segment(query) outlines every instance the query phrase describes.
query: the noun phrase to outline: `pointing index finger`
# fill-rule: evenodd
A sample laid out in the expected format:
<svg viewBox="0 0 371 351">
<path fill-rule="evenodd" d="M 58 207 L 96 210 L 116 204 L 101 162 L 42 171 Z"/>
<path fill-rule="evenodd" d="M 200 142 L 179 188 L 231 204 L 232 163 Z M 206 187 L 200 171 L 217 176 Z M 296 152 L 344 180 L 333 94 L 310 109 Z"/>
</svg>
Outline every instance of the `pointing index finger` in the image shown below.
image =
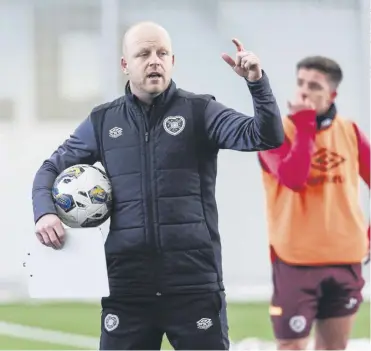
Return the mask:
<svg viewBox="0 0 371 351">
<path fill-rule="evenodd" d="M 233 38 L 232 41 L 235 45 L 237 49 L 238 52 L 245 50 L 244 49 L 242 44 L 237 38 Z"/>
</svg>

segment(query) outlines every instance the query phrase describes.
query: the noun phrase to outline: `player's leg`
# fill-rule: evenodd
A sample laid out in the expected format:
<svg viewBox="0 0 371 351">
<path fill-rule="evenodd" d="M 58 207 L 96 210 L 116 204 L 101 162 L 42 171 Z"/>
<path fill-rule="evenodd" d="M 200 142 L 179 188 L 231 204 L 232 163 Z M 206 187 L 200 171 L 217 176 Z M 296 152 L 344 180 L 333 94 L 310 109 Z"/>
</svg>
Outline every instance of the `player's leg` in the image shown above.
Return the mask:
<svg viewBox="0 0 371 351">
<path fill-rule="evenodd" d="M 101 331 L 100 346 L 100 350 L 160 350 L 163 336 L 163 332 L 157 328 L 156 324 L 155 307 L 155 299 L 146 297 L 141 298 L 126 298 L 121 301 L 113 301 L 109 299 L 102 300 Z"/>
<path fill-rule="evenodd" d="M 163 321 L 165 331 L 169 341 L 175 350 L 228 350 L 229 346 L 225 296 L 224 292 L 213 292 L 215 293 L 193 294 L 163 297 L 163 301 L 164 317 Z"/>
<path fill-rule="evenodd" d="M 317 308 L 319 293 L 319 288 L 321 277 L 320 271 L 316 268 L 295 266 L 289 265 L 276 258 L 272 266 L 273 282 L 274 289 L 270 309 L 270 314 L 278 350 L 303 350 L 307 348 L 311 328 L 317 312 Z"/>
<path fill-rule="evenodd" d="M 345 350 L 349 339 L 350 334 L 355 318 L 355 313 L 354 315 L 341 317 L 317 320 L 316 326 L 315 339 L 315 350 Z"/>
<path fill-rule="evenodd" d="M 364 280 L 362 276 L 362 268 L 360 263 L 356 265 L 347 265 L 335 267 L 329 267 L 327 270 L 327 280 L 323 287 L 323 296 L 319 304 L 319 308 L 318 319 L 316 325 L 316 349 L 321 350 L 342 350 L 346 348 L 354 322 L 356 313 L 362 301 L 362 289 L 364 285 Z"/>
</svg>

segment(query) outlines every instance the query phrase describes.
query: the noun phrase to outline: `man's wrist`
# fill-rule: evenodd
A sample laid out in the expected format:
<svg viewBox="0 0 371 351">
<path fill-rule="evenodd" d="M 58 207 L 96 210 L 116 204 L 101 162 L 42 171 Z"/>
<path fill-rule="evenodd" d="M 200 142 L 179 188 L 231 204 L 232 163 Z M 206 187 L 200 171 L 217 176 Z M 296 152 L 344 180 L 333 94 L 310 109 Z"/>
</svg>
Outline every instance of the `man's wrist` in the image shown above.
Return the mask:
<svg viewBox="0 0 371 351">
<path fill-rule="evenodd" d="M 290 118 L 295 126 L 298 134 L 304 135 L 302 134 L 314 136 L 316 132 L 317 128 L 316 119 L 316 112 L 313 110 L 303 110 L 297 112 L 290 117 Z"/>
<path fill-rule="evenodd" d="M 252 81 L 248 80 L 248 78 L 247 77 L 243 77 L 248 85 L 251 86 L 249 85 L 253 86 L 257 84 L 261 84 L 262 80 L 263 82 L 265 77 L 266 79 L 266 75 L 263 69 L 261 72 L 261 76 L 256 80 Z"/>
<path fill-rule="evenodd" d="M 262 77 L 258 80 L 253 82 L 249 81 L 248 81 L 246 77 L 244 78 L 246 82 L 252 96 L 259 96 L 268 94 L 272 94 L 272 92 L 270 86 L 269 79 L 263 69 L 262 72 Z"/>
<path fill-rule="evenodd" d="M 43 217 L 47 215 L 53 214 L 54 215 L 58 215 L 55 209 L 53 210 L 55 211 L 50 210 L 45 212 L 42 212 L 35 214 L 34 218 L 34 222 L 35 224 Z"/>
</svg>

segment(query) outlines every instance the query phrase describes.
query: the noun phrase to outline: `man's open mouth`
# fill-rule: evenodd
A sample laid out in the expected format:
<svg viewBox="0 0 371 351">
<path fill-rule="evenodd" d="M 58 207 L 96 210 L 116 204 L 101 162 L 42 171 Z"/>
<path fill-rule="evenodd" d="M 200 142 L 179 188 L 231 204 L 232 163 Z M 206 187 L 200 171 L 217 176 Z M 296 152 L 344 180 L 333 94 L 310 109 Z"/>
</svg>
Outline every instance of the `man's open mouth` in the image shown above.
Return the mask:
<svg viewBox="0 0 371 351">
<path fill-rule="evenodd" d="M 161 78 L 162 76 L 160 73 L 154 72 L 149 74 L 146 76 L 149 78 Z"/>
</svg>

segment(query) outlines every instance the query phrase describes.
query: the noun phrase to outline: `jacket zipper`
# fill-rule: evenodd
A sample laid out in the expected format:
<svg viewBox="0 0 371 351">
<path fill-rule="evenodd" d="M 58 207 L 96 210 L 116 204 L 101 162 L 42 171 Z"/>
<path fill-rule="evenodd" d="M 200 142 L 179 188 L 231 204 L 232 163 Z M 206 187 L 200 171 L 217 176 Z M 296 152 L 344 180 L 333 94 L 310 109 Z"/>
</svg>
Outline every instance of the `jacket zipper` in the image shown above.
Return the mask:
<svg viewBox="0 0 371 351">
<path fill-rule="evenodd" d="M 151 241 L 155 251 L 154 258 L 155 259 L 154 266 L 154 282 L 156 289 L 156 295 L 160 297 L 161 293 L 159 288 L 158 265 L 158 260 L 157 255 L 160 250 L 159 242 L 157 237 L 154 223 L 155 215 L 155 206 L 153 196 L 152 186 L 151 181 L 152 176 L 151 165 L 151 150 L 149 142 L 150 142 L 150 123 L 148 123 L 147 119 L 142 110 L 142 120 L 143 120 L 145 135 L 144 133 L 145 145 L 145 172 L 146 180 L 145 178 L 146 188 L 146 203 L 148 219 L 149 233 Z"/>
<path fill-rule="evenodd" d="M 148 124 L 145 117 L 142 112 L 142 117 L 144 126 L 145 134 L 144 133 L 145 143 L 145 171 L 146 197 L 146 203 L 148 220 L 149 232 L 152 244 L 157 250 L 155 235 L 155 230 L 153 222 L 154 219 L 153 214 L 153 198 L 151 180 L 150 152 L 149 137 L 150 136 Z"/>
</svg>

